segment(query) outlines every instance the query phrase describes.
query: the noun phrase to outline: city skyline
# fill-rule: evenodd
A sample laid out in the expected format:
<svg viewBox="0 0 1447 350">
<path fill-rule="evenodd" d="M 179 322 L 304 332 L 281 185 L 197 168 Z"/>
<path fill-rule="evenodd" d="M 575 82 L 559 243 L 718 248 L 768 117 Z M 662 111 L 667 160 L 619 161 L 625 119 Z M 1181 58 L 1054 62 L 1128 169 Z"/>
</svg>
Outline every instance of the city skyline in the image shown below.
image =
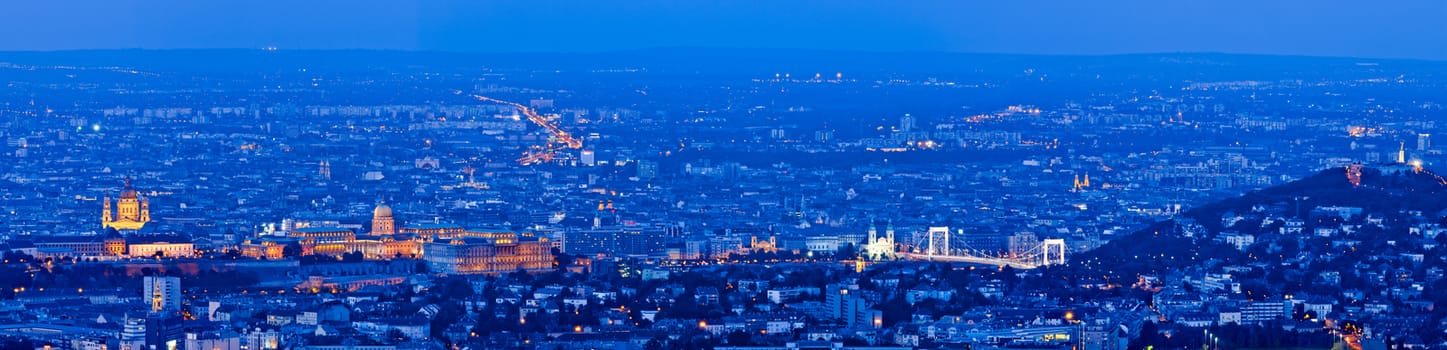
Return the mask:
<svg viewBox="0 0 1447 350">
<path fill-rule="evenodd" d="M 1446 3 L 1417 0 L 1375 4 L 1326 1 L 872 2 L 852 1 L 546 2 L 216 1 L 80 1 L 71 4 L 17 3 L 0 15 L 0 93 L 0 349 L 335 350 L 526 349 L 719 350 L 1236 350 L 1447 350 L 1447 178 L 1437 172 L 1447 163 L 1447 70 Z"/>
</svg>

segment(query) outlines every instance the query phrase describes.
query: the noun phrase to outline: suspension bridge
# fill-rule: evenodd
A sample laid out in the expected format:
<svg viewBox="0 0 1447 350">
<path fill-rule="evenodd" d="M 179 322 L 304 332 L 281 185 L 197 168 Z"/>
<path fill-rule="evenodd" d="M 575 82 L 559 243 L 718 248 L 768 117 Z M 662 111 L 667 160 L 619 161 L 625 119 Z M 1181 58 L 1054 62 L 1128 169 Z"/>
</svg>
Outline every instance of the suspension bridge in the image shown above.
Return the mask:
<svg viewBox="0 0 1447 350">
<path fill-rule="evenodd" d="M 1020 251 L 1006 252 L 987 252 L 970 248 L 964 241 L 964 232 L 953 232 L 947 227 L 930 227 L 924 236 L 916 236 L 914 242 L 900 245 L 896 254 L 898 258 L 910 260 L 970 263 L 1025 269 L 1032 269 L 1045 266 L 1066 263 L 1066 247 L 1063 239 L 1044 239 Z"/>
</svg>

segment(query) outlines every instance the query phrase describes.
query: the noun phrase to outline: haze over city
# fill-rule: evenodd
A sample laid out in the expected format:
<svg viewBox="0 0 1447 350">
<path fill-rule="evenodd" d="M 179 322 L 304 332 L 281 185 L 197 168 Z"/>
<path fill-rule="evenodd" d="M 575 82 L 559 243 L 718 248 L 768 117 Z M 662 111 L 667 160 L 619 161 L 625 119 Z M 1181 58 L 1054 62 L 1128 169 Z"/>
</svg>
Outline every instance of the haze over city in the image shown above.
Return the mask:
<svg viewBox="0 0 1447 350">
<path fill-rule="evenodd" d="M 1225 1 L 1152 1 L 1148 0 L 979 2 L 973 1 L 668 1 L 650 0 L 615 2 L 571 1 L 304 1 L 118 1 L 84 0 L 68 2 L 17 2 L 0 15 L 0 30 L 12 34 L 0 43 L 0 50 L 259 48 L 271 46 L 290 49 L 370 49 L 481 52 L 593 52 L 669 47 L 820 49 L 850 51 L 932 51 L 1031 54 L 1114 54 L 1202 52 L 1390 58 L 1447 59 L 1447 31 L 1439 22 L 1447 13 L 1447 3 L 1430 0 L 1403 0 L 1384 3 L 1341 0 Z"/>
</svg>

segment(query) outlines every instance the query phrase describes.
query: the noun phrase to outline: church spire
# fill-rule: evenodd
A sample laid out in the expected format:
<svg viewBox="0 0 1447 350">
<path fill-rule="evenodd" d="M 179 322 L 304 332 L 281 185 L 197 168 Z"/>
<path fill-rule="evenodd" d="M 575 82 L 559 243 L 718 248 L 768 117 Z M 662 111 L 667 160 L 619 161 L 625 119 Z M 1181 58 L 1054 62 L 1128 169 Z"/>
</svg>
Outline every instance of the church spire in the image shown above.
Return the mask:
<svg viewBox="0 0 1447 350">
<path fill-rule="evenodd" d="M 890 245 L 894 245 L 894 235 L 895 231 L 892 223 L 892 219 L 887 222 L 886 233 L 886 238 Z"/>
<path fill-rule="evenodd" d="M 1401 141 L 1399 146 L 1399 150 L 1397 158 L 1397 163 L 1402 164 L 1406 163 L 1405 152 L 1405 141 Z"/>
</svg>

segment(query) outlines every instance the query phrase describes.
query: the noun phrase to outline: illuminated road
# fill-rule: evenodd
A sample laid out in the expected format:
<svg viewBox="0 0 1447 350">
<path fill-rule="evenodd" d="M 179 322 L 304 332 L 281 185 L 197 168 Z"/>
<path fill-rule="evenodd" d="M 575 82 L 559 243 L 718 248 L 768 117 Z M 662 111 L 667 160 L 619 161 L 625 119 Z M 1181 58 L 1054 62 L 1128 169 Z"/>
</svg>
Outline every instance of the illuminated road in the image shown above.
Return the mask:
<svg viewBox="0 0 1447 350">
<path fill-rule="evenodd" d="M 1040 266 L 1037 264 L 1028 262 L 1017 259 L 1011 259 L 988 257 L 981 257 L 961 254 L 959 255 L 931 255 L 907 252 L 898 252 L 897 254 L 901 257 L 908 260 L 949 262 L 960 263 L 967 263 L 998 266 L 1009 266 L 1016 269 L 1033 269 Z"/>
<path fill-rule="evenodd" d="M 529 165 L 547 162 L 552 160 L 559 146 L 571 149 L 578 149 L 582 147 L 581 141 L 559 127 L 555 123 L 540 115 L 534 110 L 519 103 L 501 100 L 474 94 L 473 97 L 481 101 L 504 104 L 514 107 L 530 121 L 546 130 L 551 134 L 552 140 L 546 145 L 533 147 L 517 160 L 519 164 Z"/>
</svg>

